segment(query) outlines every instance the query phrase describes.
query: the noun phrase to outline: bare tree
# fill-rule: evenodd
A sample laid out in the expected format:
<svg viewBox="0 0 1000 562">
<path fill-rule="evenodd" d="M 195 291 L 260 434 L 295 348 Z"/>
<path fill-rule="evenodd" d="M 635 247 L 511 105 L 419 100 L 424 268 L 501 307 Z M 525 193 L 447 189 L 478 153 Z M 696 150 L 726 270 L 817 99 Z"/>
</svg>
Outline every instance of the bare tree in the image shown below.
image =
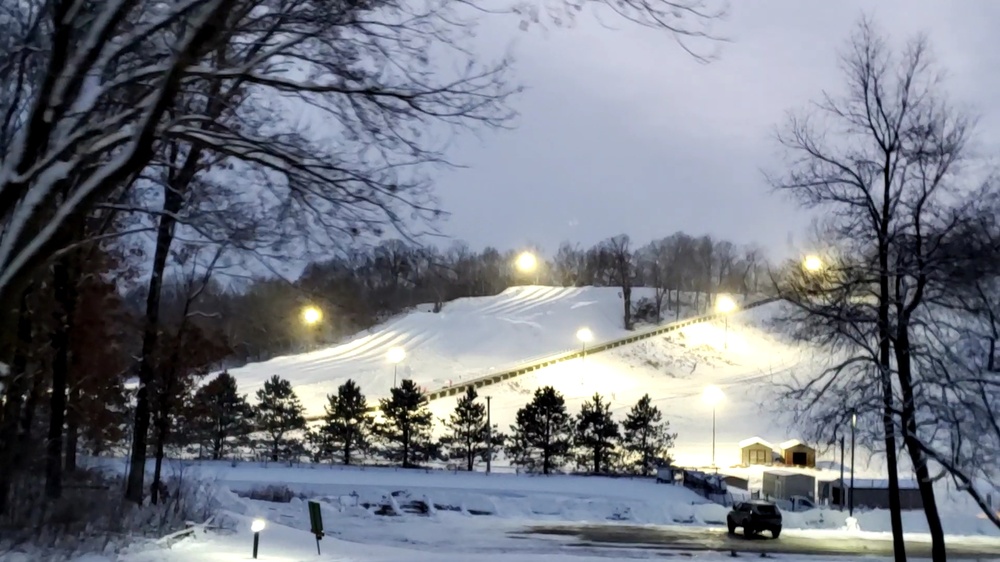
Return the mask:
<svg viewBox="0 0 1000 562">
<path fill-rule="evenodd" d="M 925 445 L 934 428 L 918 427 L 922 401 L 913 362 L 920 351 L 917 318 L 926 313 L 928 292 L 942 268 L 959 258 L 942 250 L 958 225 L 967 224 L 970 215 L 960 202 L 968 196 L 959 177 L 971 121 L 948 105 L 940 93 L 940 79 L 929 59 L 926 38 L 918 37 L 896 54 L 867 20 L 862 20 L 842 59 L 847 88 L 844 96 L 825 94 L 815 113 L 807 117 L 793 116 L 778 138 L 788 155 L 788 172 L 769 178 L 776 188 L 790 193 L 807 206 L 827 211 L 826 240 L 837 251 L 827 258 L 826 271 L 795 271 L 779 282 L 779 294 L 796 304 L 805 338 L 840 352 L 847 357 L 788 394 L 814 413 L 829 415 L 831 408 L 844 410 L 843 404 L 870 406 L 872 398 L 861 387 L 865 381 L 878 383 L 884 447 L 888 462 L 891 516 L 896 560 L 905 559 L 898 492 L 896 449 L 899 435 L 913 465 L 931 535 L 933 560 L 944 560 L 947 553 Z"/>
<path fill-rule="evenodd" d="M 621 288 L 621 296 L 623 303 L 623 325 L 626 330 L 633 330 L 632 309 L 632 289 L 636 274 L 636 266 L 628 235 L 621 234 L 608 239 L 600 245 L 600 254 L 604 257 L 603 261 L 607 264 L 611 282 Z"/>
</svg>

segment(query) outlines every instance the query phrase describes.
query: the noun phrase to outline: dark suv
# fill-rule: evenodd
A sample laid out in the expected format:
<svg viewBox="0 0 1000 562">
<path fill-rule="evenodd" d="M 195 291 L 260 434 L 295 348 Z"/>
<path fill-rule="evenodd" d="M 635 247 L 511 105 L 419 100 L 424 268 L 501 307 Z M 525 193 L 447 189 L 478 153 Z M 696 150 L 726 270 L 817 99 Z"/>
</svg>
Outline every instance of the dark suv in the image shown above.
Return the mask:
<svg viewBox="0 0 1000 562">
<path fill-rule="evenodd" d="M 744 536 L 748 537 L 764 531 L 769 531 L 775 539 L 780 536 L 782 524 L 782 516 L 774 503 L 761 500 L 754 500 L 735 504 L 732 510 L 727 516 L 727 524 L 729 533 L 734 534 L 737 527 L 742 527 Z"/>
</svg>

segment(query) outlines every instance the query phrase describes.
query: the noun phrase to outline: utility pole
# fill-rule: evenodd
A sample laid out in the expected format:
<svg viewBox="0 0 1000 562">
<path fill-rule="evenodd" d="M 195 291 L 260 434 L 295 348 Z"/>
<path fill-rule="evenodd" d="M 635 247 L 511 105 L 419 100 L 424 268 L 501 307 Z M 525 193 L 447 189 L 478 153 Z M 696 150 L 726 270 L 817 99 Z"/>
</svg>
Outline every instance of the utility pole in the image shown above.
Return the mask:
<svg viewBox="0 0 1000 562">
<path fill-rule="evenodd" d="M 855 451 L 855 446 L 856 416 L 856 412 L 852 412 L 851 429 L 851 450 L 852 454 L 851 459 L 851 480 L 848 498 L 849 506 L 849 516 L 853 518 L 853 511 L 854 503 L 853 499 L 854 477 Z"/>
<path fill-rule="evenodd" d="M 840 484 L 841 494 L 839 500 L 840 511 L 843 511 L 845 502 L 845 494 L 846 492 L 844 484 L 844 455 L 845 451 L 844 446 L 844 438 L 843 434 L 840 438 L 840 451 L 841 455 L 840 468 Z"/>
<path fill-rule="evenodd" d="M 492 446 L 492 435 L 491 412 L 491 396 L 486 396 L 487 406 L 487 445 L 488 449 L 486 463 L 486 473 L 491 474 Z"/>
</svg>

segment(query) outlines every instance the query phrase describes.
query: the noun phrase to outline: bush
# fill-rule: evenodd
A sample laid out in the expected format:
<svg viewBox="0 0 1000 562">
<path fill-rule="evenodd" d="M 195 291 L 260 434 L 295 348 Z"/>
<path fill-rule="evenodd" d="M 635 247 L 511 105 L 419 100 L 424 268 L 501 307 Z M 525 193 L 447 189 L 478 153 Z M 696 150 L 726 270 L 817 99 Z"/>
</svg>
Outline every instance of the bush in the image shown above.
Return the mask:
<svg viewBox="0 0 1000 562">
<path fill-rule="evenodd" d="M 632 306 L 632 317 L 635 322 L 644 323 L 657 323 L 659 320 L 655 303 L 653 300 L 647 297 L 643 297 L 635 301 Z"/>
<path fill-rule="evenodd" d="M 297 496 L 304 499 L 304 495 L 295 493 L 288 487 L 284 485 L 269 485 L 262 488 L 254 488 L 245 496 L 252 500 L 256 500 L 279 503 L 290 503 L 293 498 Z"/>
<path fill-rule="evenodd" d="M 29 559 L 48 560 L 69 560 L 85 553 L 116 553 L 138 537 L 157 538 L 185 528 L 186 521 L 204 522 L 215 509 L 215 496 L 207 483 L 185 482 L 179 476 L 165 481 L 168 493 L 158 505 L 137 505 L 123 499 L 124 481 L 120 475 L 82 469 L 66 476 L 62 496 L 56 500 L 46 500 L 44 492 L 44 477 L 38 472 L 24 473 L 12 485 L 9 509 L 0 518 L 0 560 L 8 552 L 30 552 Z"/>
</svg>

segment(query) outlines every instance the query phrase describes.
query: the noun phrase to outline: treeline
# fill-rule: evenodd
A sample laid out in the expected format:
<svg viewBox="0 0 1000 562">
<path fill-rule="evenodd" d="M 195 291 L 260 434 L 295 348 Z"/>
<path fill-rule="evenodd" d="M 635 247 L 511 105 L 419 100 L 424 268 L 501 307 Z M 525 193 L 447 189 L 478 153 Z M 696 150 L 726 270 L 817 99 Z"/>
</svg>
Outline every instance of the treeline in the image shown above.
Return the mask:
<svg viewBox="0 0 1000 562">
<path fill-rule="evenodd" d="M 636 316 L 653 322 L 681 315 L 680 292 L 694 293 L 694 309 L 705 311 L 715 293 L 752 294 L 766 290 L 766 262 L 762 252 L 754 246 L 740 246 L 728 241 L 677 233 L 635 248 L 627 235 L 615 236 L 585 250 L 565 242 L 551 259 L 536 251 L 537 267 L 531 271 L 521 271 L 516 266 L 518 251 L 487 248 L 477 253 L 461 242 L 444 250 L 390 240 L 363 251 L 309 265 L 295 282 L 273 279 L 257 280 L 237 290 L 218 282 L 210 283 L 197 297 L 198 325 L 217 336 L 229 349 L 228 367 L 259 361 L 336 341 L 367 328 L 418 304 L 433 303 L 438 311 L 444 303 L 458 298 L 496 295 L 514 285 L 535 284 L 562 286 L 621 286 L 625 303 L 623 324 L 631 328 Z M 182 280 L 167 284 L 163 297 L 165 311 L 183 309 L 188 283 Z M 631 302 L 631 287 L 655 287 L 653 302 Z M 315 306 L 324 313 L 316 325 L 305 324 L 300 316 L 305 306 Z M 144 291 L 129 295 L 137 310 L 146 298 Z"/>
<path fill-rule="evenodd" d="M 648 395 L 641 398 L 620 422 L 615 420 L 605 399 L 597 393 L 574 415 L 568 412 L 563 396 L 551 387 L 537 389 L 532 401 L 519 410 L 508 434 L 488 425 L 486 404 L 472 388 L 467 389 L 448 418 L 436 421 L 427 407 L 427 398 L 413 381 L 405 380 L 377 404 L 380 415 L 377 421 L 358 385 L 350 379 L 339 387 L 336 394 L 328 395 L 324 418 L 317 424 L 308 428 L 301 402 L 288 381 L 275 375 L 256 392 L 256 403 L 251 405 L 245 395 L 239 394 L 235 379 L 225 371 L 185 398 L 172 446 L 175 454 L 207 459 L 246 458 L 262 461 L 297 463 L 305 459 L 318 463 L 358 464 L 371 461 L 409 467 L 452 461 L 457 469 L 472 471 L 503 453 L 511 464 L 529 472 L 549 474 L 573 467 L 595 474 L 626 473 L 649 475 L 658 464 L 670 461 L 668 455 L 676 437 Z M 445 431 L 439 440 L 432 436 L 435 424 L 441 424 Z"/>
</svg>

